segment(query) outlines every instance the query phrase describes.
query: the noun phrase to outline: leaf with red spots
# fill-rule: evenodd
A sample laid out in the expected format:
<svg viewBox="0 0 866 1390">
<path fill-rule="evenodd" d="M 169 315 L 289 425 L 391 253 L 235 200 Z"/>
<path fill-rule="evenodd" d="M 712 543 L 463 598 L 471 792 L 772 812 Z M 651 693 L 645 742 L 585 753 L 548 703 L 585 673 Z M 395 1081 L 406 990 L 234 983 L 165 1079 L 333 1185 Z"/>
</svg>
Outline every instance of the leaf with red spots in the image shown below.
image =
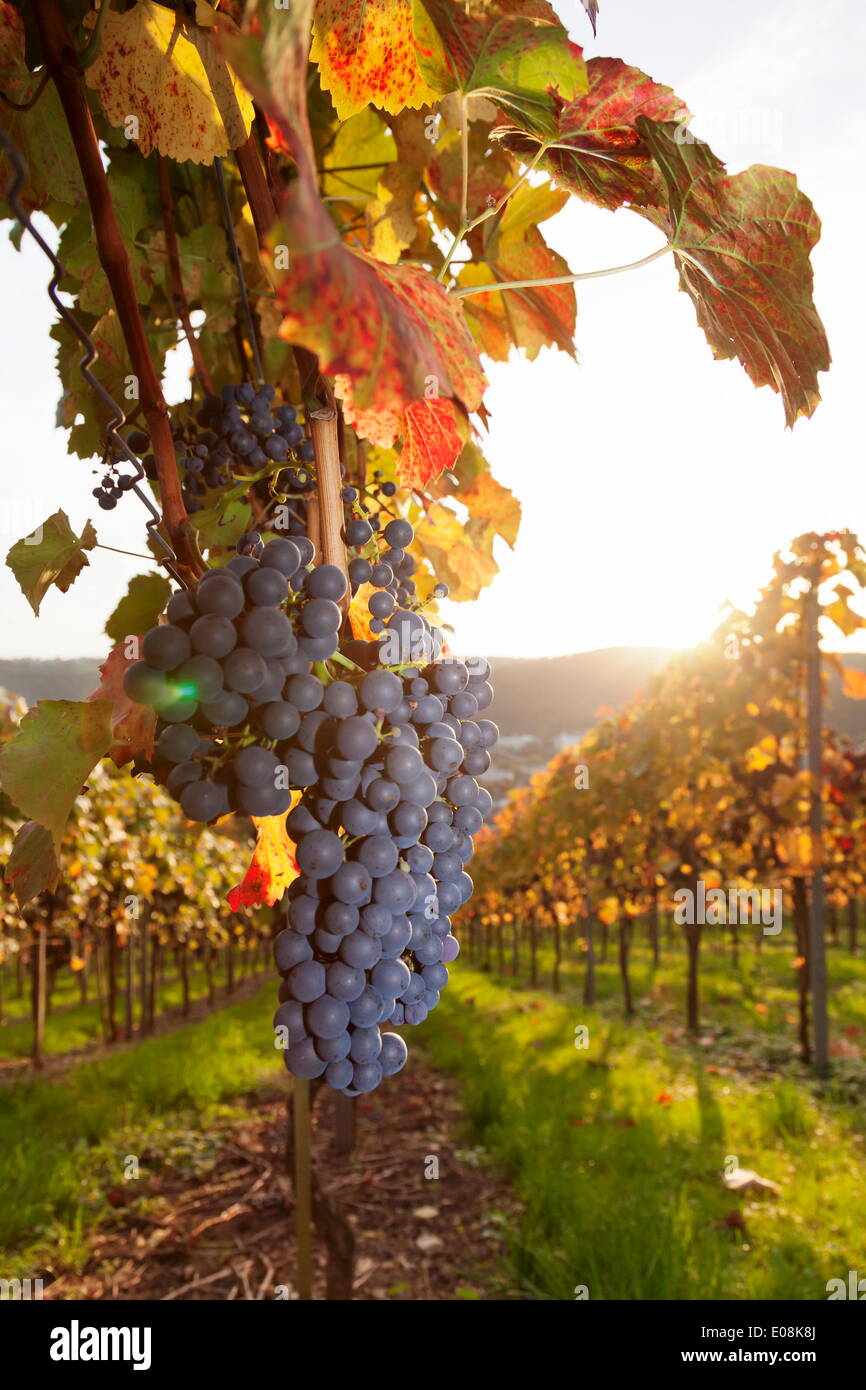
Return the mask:
<svg viewBox="0 0 866 1390">
<path fill-rule="evenodd" d="M 756 165 L 732 177 L 703 141 L 681 141 L 678 126 L 638 118 L 638 128 L 661 171 L 667 190 L 670 210 L 666 228 L 680 274 L 680 287 L 690 296 L 715 358 L 738 358 L 756 386 L 768 385 L 782 395 L 788 427 L 801 415 L 811 416 L 820 400 L 817 373 L 829 369 L 830 357 L 825 333 L 812 298 L 812 272 L 809 256 L 820 235 L 820 222 L 810 200 L 798 189 L 795 177 L 787 171 Z"/>
<path fill-rule="evenodd" d="M 84 193 L 78 165 L 58 94 L 52 82 L 48 84 L 30 110 L 14 110 L 5 103 L 1 107 L 3 127 L 27 165 L 28 177 L 19 195 L 27 208 L 44 210 L 51 200 L 75 207 L 84 201 Z M 13 4 L 0 2 L 0 89 L 10 101 L 23 105 L 34 96 L 42 74 L 30 72 L 25 61 L 25 40 L 24 21 Z M 0 186 L 5 190 L 11 172 L 7 164 L 5 152 L 0 152 Z M 2 216 L 10 215 L 4 204 Z"/>
<path fill-rule="evenodd" d="M 496 360 L 506 360 L 512 344 L 524 349 L 529 359 L 535 359 L 541 347 L 554 345 L 573 356 L 576 304 L 573 284 L 530 287 L 515 291 L 473 295 L 465 299 L 466 313 L 479 346 Z M 484 223 L 483 261 L 466 265 L 457 282 L 462 287 L 569 275 L 568 263 L 548 246 L 536 225 L 559 211 L 568 199 L 568 193 L 548 186 L 534 187 L 525 184 L 513 195 L 500 216 Z"/>
<path fill-rule="evenodd" d="M 640 70 L 613 58 L 591 58 L 586 65 L 589 89 L 570 103 L 557 102 L 556 132 L 552 139 L 540 140 L 522 128 L 502 127 L 494 136 L 507 148 L 528 157 L 544 149 L 538 165 L 554 175 L 558 185 L 588 202 L 612 211 L 624 204 L 665 207 L 665 191 L 649 147 L 637 128 L 638 117 L 683 123 L 689 119 L 689 112 L 671 89 L 654 82 Z"/>
<path fill-rule="evenodd" d="M 406 406 L 432 392 L 455 399 L 468 413 L 479 407 L 486 382 L 461 306 L 422 268 L 401 264 L 388 267 L 342 244 L 313 185 L 302 175 L 290 186 L 280 223 L 270 236 L 272 246 L 283 244 L 289 248 L 289 269 L 281 274 L 276 287 L 278 304 L 284 316 L 279 336 L 317 353 L 321 371 L 348 379 L 354 410 L 392 414 L 399 424 Z"/>
<path fill-rule="evenodd" d="M 272 905 L 281 900 L 287 888 L 298 875 L 294 854 L 295 848 L 286 831 L 286 815 L 282 814 L 263 818 L 251 817 L 257 832 L 256 847 L 248 870 L 242 882 L 227 893 L 227 902 L 234 913 L 244 906 Z"/>
<path fill-rule="evenodd" d="M 393 115 L 405 108 L 416 108 L 434 101 L 437 95 L 426 83 L 418 66 L 412 0 L 316 0 L 313 17 L 313 40 L 310 58 L 318 64 L 322 88 L 330 92 L 339 120 L 345 120 L 371 103 Z"/>
<path fill-rule="evenodd" d="M 420 55 L 420 69 L 430 85 L 443 94 L 453 90 L 488 97 L 495 105 L 509 112 L 524 128 L 553 135 L 555 128 L 555 91 L 568 101 L 586 88 L 585 68 L 579 47 L 571 42 L 550 5 L 531 0 L 515 3 L 491 3 L 472 11 L 451 0 L 422 0 L 440 44 L 431 41 Z"/>
<path fill-rule="evenodd" d="M 89 700 L 107 701 L 110 705 L 109 721 L 113 742 L 107 753 L 119 768 L 136 757 L 149 759 L 153 751 L 157 716 L 152 709 L 135 703 L 126 695 L 122 684 L 125 671 L 138 658 L 137 654 L 126 656 L 124 648 L 129 641 L 131 652 L 138 639 L 127 638 L 115 645 L 100 669 L 100 685 L 90 696 Z"/>
<path fill-rule="evenodd" d="M 110 9 L 104 19 L 99 54 L 85 71 L 86 84 L 98 94 L 107 121 L 123 128 L 146 157 L 154 149 L 175 160 L 210 164 L 215 156 L 224 157 L 248 138 L 254 112 L 250 96 L 225 63 L 215 44 L 211 29 L 216 16 L 210 6 L 198 0 L 195 16 L 206 24 L 192 22 L 180 12 L 149 0 L 140 0 L 123 15 Z"/>
<path fill-rule="evenodd" d="M 408 488 L 424 489 L 454 463 L 464 445 L 458 429 L 453 405 L 450 400 L 435 397 L 414 402 L 405 410 L 403 424 L 404 444 L 398 463 L 398 474 L 403 485 Z"/>
</svg>

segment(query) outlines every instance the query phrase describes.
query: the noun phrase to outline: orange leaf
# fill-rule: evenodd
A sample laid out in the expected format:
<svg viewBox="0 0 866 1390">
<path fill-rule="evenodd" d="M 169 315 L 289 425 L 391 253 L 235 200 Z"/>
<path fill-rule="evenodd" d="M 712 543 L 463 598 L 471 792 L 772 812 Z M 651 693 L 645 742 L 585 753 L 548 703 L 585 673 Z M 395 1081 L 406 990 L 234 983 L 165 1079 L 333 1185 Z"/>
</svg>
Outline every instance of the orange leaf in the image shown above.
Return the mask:
<svg viewBox="0 0 866 1390">
<path fill-rule="evenodd" d="M 412 402 L 405 410 L 403 420 L 404 445 L 397 466 L 401 482 L 408 488 L 424 489 L 447 469 L 452 467 L 461 451 L 463 442 L 457 429 L 453 402 L 446 398 L 434 397 Z"/>
<path fill-rule="evenodd" d="M 294 856 L 294 844 L 288 837 L 285 814 L 261 818 L 251 817 L 257 831 L 257 841 L 252 860 L 242 883 L 231 890 L 227 895 L 228 904 L 235 913 L 243 906 L 272 905 L 281 899 L 291 882 L 299 876 Z M 299 797 L 297 793 L 294 798 L 295 805 Z"/>
<path fill-rule="evenodd" d="M 856 699 L 866 699 L 866 671 L 861 671 L 848 667 L 843 667 L 843 694 L 849 698 Z"/>
<path fill-rule="evenodd" d="M 656 1104 L 669 1105 L 673 1102 L 673 1096 L 669 1093 L 661 1091 L 656 1098 Z"/>
<path fill-rule="evenodd" d="M 512 549 L 516 541 L 521 519 L 521 505 L 512 492 L 499 483 L 488 473 L 478 474 L 470 490 L 460 492 L 458 500 L 467 507 L 472 517 L 485 520 Z"/>
<path fill-rule="evenodd" d="M 353 597 L 350 605 L 348 614 L 353 637 L 357 640 L 370 641 L 375 637 L 369 628 L 372 617 L 368 607 L 368 601 L 371 595 L 376 591 L 373 585 L 366 583 L 361 585 Z"/>
<path fill-rule="evenodd" d="M 101 685 L 87 698 L 91 700 L 105 700 L 111 704 L 110 727 L 116 741 L 107 754 L 119 767 L 139 756 L 150 759 L 153 751 L 157 716 L 152 709 L 135 703 L 125 694 L 122 683 L 125 670 L 136 660 L 124 656 L 124 640 L 114 646 L 100 669 Z"/>
</svg>

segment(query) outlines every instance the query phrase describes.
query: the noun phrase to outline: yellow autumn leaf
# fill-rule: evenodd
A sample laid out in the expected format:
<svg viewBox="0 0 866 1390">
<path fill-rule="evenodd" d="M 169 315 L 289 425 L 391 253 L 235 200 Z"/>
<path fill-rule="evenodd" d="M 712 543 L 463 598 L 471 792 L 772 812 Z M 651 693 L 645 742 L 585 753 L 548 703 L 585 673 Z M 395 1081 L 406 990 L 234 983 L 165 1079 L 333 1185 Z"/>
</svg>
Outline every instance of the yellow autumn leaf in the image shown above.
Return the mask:
<svg viewBox="0 0 866 1390">
<path fill-rule="evenodd" d="M 849 667 L 843 667 L 843 694 L 849 698 L 856 699 L 866 699 L 866 672 Z"/>
<path fill-rule="evenodd" d="M 147 157 L 154 148 L 173 160 L 210 164 L 215 157 L 224 157 L 248 138 L 254 114 L 252 99 L 219 52 L 210 28 L 215 12 L 199 0 L 197 11 L 209 27 L 191 23 L 173 10 L 149 0 L 140 0 L 123 15 L 111 9 L 105 16 L 100 53 L 84 74 L 88 87 L 97 92 L 105 115 L 110 124 L 121 127 Z M 87 17 L 91 26 L 97 21 L 95 12 Z"/>
<path fill-rule="evenodd" d="M 424 81 L 418 64 L 412 0 L 316 0 L 313 21 L 313 41 L 309 58 L 318 65 L 322 89 L 330 92 L 338 118 L 343 121 L 362 110 L 370 103 L 392 114 L 434 102 L 437 96 Z"/>
<path fill-rule="evenodd" d="M 774 736 L 767 736 L 758 743 L 747 750 L 744 759 L 747 770 L 755 772 L 762 771 L 768 766 L 777 760 L 777 745 Z"/>
<path fill-rule="evenodd" d="M 369 249 L 376 258 L 388 264 L 396 264 L 402 252 L 414 243 L 418 229 L 415 214 L 415 197 L 418 186 L 418 172 L 412 169 L 395 163 L 386 169 L 377 184 L 377 196 L 366 205 L 365 216 L 369 238 Z"/>
<path fill-rule="evenodd" d="M 374 635 L 369 628 L 372 617 L 368 607 L 368 601 L 370 597 L 376 590 L 372 584 L 366 583 L 361 585 L 353 597 L 348 611 L 348 615 L 353 637 L 357 640 L 369 641 L 373 640 Z"/>
<path fill-rule="evenodd" d="M 465 505 L 473 517 L 487 520 L 495 532 L 513 548 L 516 541 L 521 519 L 521 504 L 511 491 L 502 485 L 489 473 L 482 473 L 477 478 L 470 489 L 459 494 L 459 501 Z"/>
<path fill-rule="evenodd" d="M 619 914 L 619 905 L 618 900 L 614 897 L 607 897 L 600 903 L 597 913 L 599 920 L 606 925 L 610 925 L 615 922 Z"/>
</svg>

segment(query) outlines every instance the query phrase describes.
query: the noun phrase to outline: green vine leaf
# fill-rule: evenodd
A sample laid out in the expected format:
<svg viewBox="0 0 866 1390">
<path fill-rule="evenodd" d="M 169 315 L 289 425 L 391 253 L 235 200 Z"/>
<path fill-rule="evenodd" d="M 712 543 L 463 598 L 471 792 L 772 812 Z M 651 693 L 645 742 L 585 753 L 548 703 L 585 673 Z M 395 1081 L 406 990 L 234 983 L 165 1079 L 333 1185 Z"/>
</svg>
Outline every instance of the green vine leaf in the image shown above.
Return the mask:
<svg viewBox="0 0 866 1390">
<path fill-rule="evenodd" d="M 46 828 L 31 819 L 21 826 L 16 833 L 10 856 L 4 871 L 4 882 L 11 888 L 20 908 L 46 890 L 53 890 L 59 881 L 60 869 L 51 834 Z"/>
<path fill-rule="evenodd" d="M 21 539 L 10 549 L 6 557 L 6 565 L 11 569 L 34 613 L 38 616 L 41 603 L 48 589 L 53 586 L 63 592 L 67 591 L 83 568 L 89 564 L 84 551 L 93 549 L 97 542 L 97 535 L 91 523 L 87 521 L 80 537 L 73 532 L 65 512 L 59 510 L 29 536 Z"/>
<path fill-rule="evenodd" d="M 89 702 L 41 701 L 24 717 L 16 734 L 8 740 L 0 753 L 0 780 L 7 794 L 25 815 L 40 823 L 51 835 L 54 846 L 58 850 L 71 809 L 88 776 L 113 743 L 110 723 L 111 705 L 107 700 Z"/>
<path fill-rule="evenodd" d="M 136 576 L 130 580 L 127 591 L 106 622 L 104 632 L 115 643 L 122 641 L 126 636 L 143 634 L 154 625 L 165 607 L 171 594 L 171 587 L 164 575 L 153 572 L 148 574 Z"/>
</svg>

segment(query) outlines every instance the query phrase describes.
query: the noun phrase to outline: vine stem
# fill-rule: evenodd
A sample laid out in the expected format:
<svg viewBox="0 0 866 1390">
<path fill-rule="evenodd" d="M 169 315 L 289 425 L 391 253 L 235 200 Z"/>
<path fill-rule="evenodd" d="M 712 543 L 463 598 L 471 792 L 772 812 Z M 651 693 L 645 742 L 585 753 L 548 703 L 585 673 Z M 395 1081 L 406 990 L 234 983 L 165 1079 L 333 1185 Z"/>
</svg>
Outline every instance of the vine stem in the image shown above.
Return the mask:
<svg viewBox="0 0 866 1390">
<path fill-rule="evenodd" d="M 167 162 L 164 156 L 158 154 L 158 167 L 161 207 L 165 233 L 170 287 L 176 310 L 190 349 L 196 374 L 204 392 L 209 395 L 213 393 L 211 377 L 191 325 L 189 309 L 183 285 L 173 201 Z"/>
<path fill-rule="evenodd" d="M 470 221 L 468 217 L 468 134 L 467 145 L 463 156 L 464 160 L 463 171 L 465 183 L 461 213 L 461 224 L 437 278 L 441 283 L 452 262 L 455 254 L 467 235 L 485 221 L 499 213 L 514 194 L 521 188 L 535 168 L 548 147 L 545 143 L 540 146 L 533 158 L 514 183 L 495 204 L 487 208 Z"/>
<path fill-rule="evenodd" d="M 604 277 L 640 268 L 660 258 L 674 249 L 669 243 L 639 260 L 621 265 L 590 271 L 554 277 L 506 282 L 492 282 L 483 285 L 463 287 L 451 290 L 450 294 L 456 298 L 460 298 L 478 294 L 576 283 L 580 281 Z"/>
<path fill-rule="evenodd" d="M 83 89 L 78 59 L 56 0 L 35 0 L 34 6 L 45 63 L 58 92 L 77 157 L 89 203 L 100 263 L 108 280 L 133 372 L 138 379 L 141 407 L 146 420 L 158 479 L 163 520 L 178 558 L 178 568 L 184 579 L 194 580 L 200 571 L 189 536 L 189 523 L 183 499 L 167 407 L 150 350 L 139 309 L 130 264 L 111 197 L 97 137 Z"/>
</svg>

